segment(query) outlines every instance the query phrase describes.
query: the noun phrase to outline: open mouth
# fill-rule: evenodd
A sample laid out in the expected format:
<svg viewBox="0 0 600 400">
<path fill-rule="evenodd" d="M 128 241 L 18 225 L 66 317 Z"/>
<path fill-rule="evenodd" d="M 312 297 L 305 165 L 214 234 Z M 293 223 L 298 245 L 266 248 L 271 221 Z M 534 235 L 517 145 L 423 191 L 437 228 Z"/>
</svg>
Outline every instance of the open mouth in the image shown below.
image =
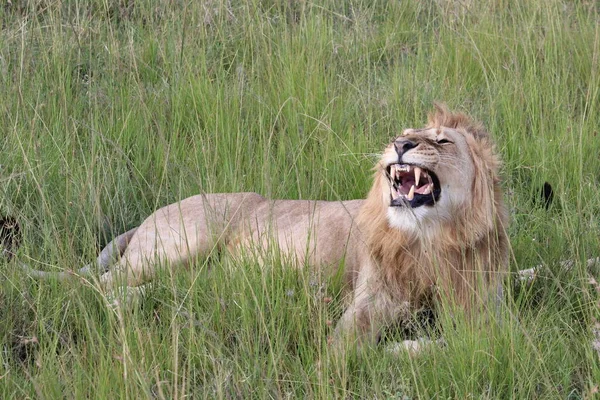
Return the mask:
<svg viewBox="0 0 600 400">
<path fill-rule="evenodd" d="M 409 206 L 413 208 L 424 206 L 433 206 L 439 199 L 441 192 L 439 181 L 436 175 L 432 172 L 421 167 L 405 164 L 390 164 L 386 170 L 390 184 L 391 196 L 390 206 L 394 207 Z"/>
</svg>

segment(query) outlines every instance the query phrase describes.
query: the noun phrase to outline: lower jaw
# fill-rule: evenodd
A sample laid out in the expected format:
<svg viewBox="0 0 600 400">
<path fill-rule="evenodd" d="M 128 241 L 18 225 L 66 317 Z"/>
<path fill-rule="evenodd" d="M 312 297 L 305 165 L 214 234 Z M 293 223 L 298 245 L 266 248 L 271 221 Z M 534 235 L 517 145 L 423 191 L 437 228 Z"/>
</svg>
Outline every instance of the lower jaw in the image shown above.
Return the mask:
<svg viewBox="0 0 600 400">
<path fill-rule="evenodd" d="M 415 197 L 411 200 L 404 198 L 400 198 L 400 197 L 390 201 L 389 207 L 394 208 L 409 208 L 414 209 L 426 206 L 433 206 L 436 202 L 436 196 L 432 195 L 427 195 L 425 196 L 421 196 Z"/>
</svg>

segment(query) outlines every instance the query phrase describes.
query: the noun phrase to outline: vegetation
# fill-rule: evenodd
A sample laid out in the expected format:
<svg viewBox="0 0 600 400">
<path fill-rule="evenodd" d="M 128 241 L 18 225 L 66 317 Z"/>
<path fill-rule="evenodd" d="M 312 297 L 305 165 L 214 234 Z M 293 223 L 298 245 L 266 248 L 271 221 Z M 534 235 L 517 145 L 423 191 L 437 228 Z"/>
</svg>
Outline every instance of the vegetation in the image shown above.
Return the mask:
<svg viewBox="0 0 600 400">
<path fill-rule="evenodd" d="M 307 271 L 288 271 L 275 255 L 268 270 L 261 270 L 250 259 L 242 265 L 224 256 L 201 260 L 176 275 L 165 271 L 137 308 L 117 313 L 110 309 L 92 281 L 35 282 L 12 263 L 0 263 L 0 396 L 4 398 L 203 398 L 533 398 L 590 398 L 600 384 L 600 369 L 591 331 L 598 317 L 598 294 L 582 261 L 600 253 L 600 10 L 597 2 L 580 0 L 388 1 L 205 0 L 201 2 L 168 0 L 11 0 L 0 7 L 0 63 L 0 213 L 17 217 L 25 235 L 17 258 L 47 270 L 73 269 L 92 259 L 106 239 L 140 223 L 153 209 L 199 192 L 255 191 L 269 197 L 337 200 L 364 197 L 371 183 L 370 169 L 383 146 L 404 128 L 423 126 L 435 100 L 482 120 L 495 137 L 504 160 L 506 200 L 511 210 L 512 272 L 542 263 L 546 266 L 532 285 L 520 287 L 507 275 L 505 321 L 477 331 L 438 316 L 446 346 L 433 346 L 417 356 L 389 354 L 384 344 L 368 349 L 344 365 L 321 363 L 328 353 L 327 338 L 341 308 L 338 282 L 317 280 Z M 554 186 L 554 204 L 547 210 L 535 200 L 545 180 Z M 386 341 L 406 339 L 404 330 L 389 330 Z M 558 260 L 576 259 L 574 269 L 560 269 Z M 417 330 L 416 336 L 437 333 Z"/>
</svg>

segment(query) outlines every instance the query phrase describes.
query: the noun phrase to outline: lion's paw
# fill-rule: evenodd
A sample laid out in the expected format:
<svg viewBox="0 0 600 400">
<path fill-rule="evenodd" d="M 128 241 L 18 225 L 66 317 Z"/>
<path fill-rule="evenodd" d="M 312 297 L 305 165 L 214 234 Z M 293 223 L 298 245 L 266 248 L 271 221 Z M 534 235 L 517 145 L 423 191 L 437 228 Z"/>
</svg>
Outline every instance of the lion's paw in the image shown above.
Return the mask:
<svg viewBox="0 0 600 400">
<path fill-rule="evenodd" d="M 441 338 L 434 341 L 426 338 L 419 338 L 416 340 L 405 340 L 401 342 L 393 342 L 386 346 L 385 351 L 392 354 L 397 355 L 406 352 L 411 356 L 416 356 L 424 350 L 434 345 L 437 345 L 441 347 L 445 345 L 445 341 Z"/>
<path fill-rule="evenodd" d="M 126 309 L 131 309 L 135 307 L 139 302 L 142 296 L 144 295 L 146 288 L 145 286 L 133 287 L 126 286 L 115 289 L 106 295 L 107 306 L 114 311 Z"/>
</svg>

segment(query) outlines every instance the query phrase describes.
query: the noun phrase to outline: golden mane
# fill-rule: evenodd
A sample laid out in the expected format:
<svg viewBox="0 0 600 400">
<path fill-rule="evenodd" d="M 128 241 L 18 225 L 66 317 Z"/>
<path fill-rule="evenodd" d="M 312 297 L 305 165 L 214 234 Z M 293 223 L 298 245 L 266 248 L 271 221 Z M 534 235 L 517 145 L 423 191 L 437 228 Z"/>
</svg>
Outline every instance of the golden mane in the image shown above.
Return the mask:
<svg viewBox="0 0 600 400">
<path fill-rule="evenodd" d="M 375 262 L 381 285 L 395 293 L 400 298 L 410 298 L 410 302 L 423 303 L 434 291 L 454 299 L 468 310 L 473 304 L 473 295 L 481 297 L 482 293 L 472 290 L 482 282 L 486 288 L 497 283 L 508 262 L 507 213 L 503 204 L 501 187 L 498 173 L 501 164 L 489 135 L 482 124 L 461 113 L 451 113 L 444 105 L 436 105 L 436 111 L 429 116 L 428 128 L 451 128 L 463 134 L 470 149 L 475 178 L 470 188 L 470 204 L 453 213 L 451 219 L 438 221 L 434 224 L 428 224 L 409 231 L 404 231 L 391 227 L 386 216 L 386 206 L 381 199 L 386 183 L 381 177 L 381 165 L 377 166 L 373 186 L 358 216 L 358 223 L 371 255 Z"/>
</svg>

